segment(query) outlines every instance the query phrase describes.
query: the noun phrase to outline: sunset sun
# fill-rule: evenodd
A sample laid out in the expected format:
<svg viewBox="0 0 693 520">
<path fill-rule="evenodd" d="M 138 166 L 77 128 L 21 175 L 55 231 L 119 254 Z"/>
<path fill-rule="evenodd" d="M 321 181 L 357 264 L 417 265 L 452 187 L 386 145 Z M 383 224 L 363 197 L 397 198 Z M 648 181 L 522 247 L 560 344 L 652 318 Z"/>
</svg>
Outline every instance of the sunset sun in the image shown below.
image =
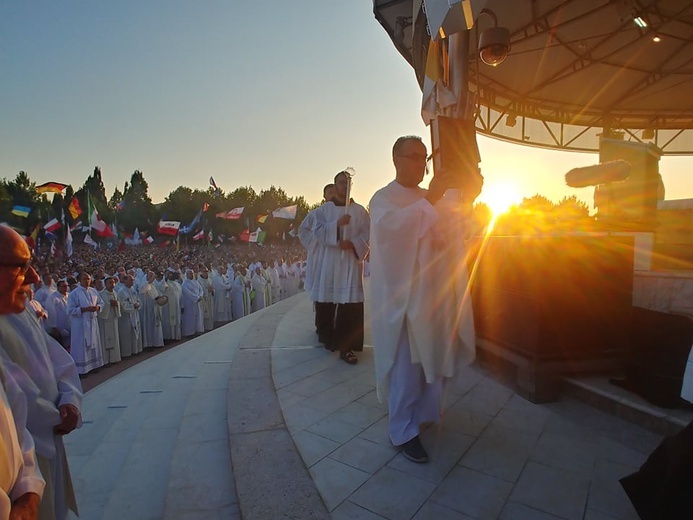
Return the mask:
<svg viewBox="0 0 693 520">
<path fill-rule="evenodd" d="M 479 200 L 487 204 L 495 217 L 507 211 L 513 205 L 519 203 L 521 198 L 515 187 L 510 184 L 505 183 L 503 184 L 497 184 L 485 187 Z"/>
</svg>

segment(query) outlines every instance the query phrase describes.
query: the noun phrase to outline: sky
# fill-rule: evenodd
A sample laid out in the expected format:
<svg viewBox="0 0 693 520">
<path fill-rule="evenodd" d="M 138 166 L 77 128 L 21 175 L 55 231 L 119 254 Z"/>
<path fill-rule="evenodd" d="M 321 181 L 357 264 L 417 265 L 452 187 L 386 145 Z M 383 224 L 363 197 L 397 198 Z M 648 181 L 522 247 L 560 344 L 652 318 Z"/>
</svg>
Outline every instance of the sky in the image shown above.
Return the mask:
<svg viewBox="0 0 693 520">
<path fill-rule="evenodd" d="M 108 198 L 117 186 L 121 191 L 135 169 L 143 171 L 153 202 L 158 203 L 179 186 L 206 190 L 211 175 L 224 192 L 251 185 L 257 193 L 273 185 L 284 189 L 290 197 L 303 195 L 310 204 L 320 201 L 323 187 L 344 167 L 354 167 L 353 198 L 365 205 L 375 191 L 394 179 L 390 146 L 399 135 L 419 134 L 429 143 L 429 131 L 420 118 L 421 93 L 412 68 L 404 61 L 372 14 L 372 0 L 232 0 L 128 0 L 110 1 L 0 0 L 0 178 L 12 179 L 23 169 L 38 184 L 53 180 L 79 188 L 97 165 L 101 168 Z M 564 174 L 571 168 L 598 163 L 597 154 L 551 151 L 511 144 L 479 136 L 485 186 L 479 200 L 488 202 L 501 196 L 515 202 L 539 193 L 556 202 L 573 194 L 592 206 L 592 190 L 565 187 Z M 665 157 L 659 162 L 668 199 L 693 198 L 693 157 Z"/>
</svg>

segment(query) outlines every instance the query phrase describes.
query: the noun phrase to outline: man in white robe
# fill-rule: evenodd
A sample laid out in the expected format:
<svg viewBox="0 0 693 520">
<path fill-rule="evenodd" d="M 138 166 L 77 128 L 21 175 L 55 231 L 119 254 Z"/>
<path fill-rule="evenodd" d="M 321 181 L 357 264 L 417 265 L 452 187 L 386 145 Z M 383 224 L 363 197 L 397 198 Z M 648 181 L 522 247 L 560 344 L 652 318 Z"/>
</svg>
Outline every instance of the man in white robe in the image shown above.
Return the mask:
<svg viewBox="0 0 693 520">
<path fill-rule="evenodd" d="M 214 327 L 214 294 L 215 290 L 211 279 L 209 275 L 208 267 L 202 266 L 199 274 L 197 280 L 203 290 L 202 306 L 203 310 L 204 326 L 204 331 L 211 331 Z"/>
<path fill-rule="evenodd" d="M 286 299 L 288 296 L 288 280 L 286 266 L 284 263 L 284 259 L 280 258 L 279 260 L 275 262 L 275 268 L 277 269 L 280 281 L 280 299 Z"/>
<path fill-rule="evenodd" d="M 98 313 L 104 307 L 104 303 L 97 291 L 91 287 L 91 276 L 86 272 L 82 272 L 79 277 L 79 285 L 68 295 L 68 312 L 71 318 L 71 345 L 70 352 L 80 374 L 86 374 L 92 370 L 99 368 L 104 365 L 98 321 Z"/>
<path fill-rule="evenodd" d="M 121 352 L 121 357 L 128 357 L 139 353 L 143 351 L 142 339 L 142 335 L 139 310 L 141 306 L 140 299 L 134 288 L 134 278 L 130 275 L 125 274 L 123 278 L 123 284 L 117 292 L 120 304 L 121 312 L 121 316 L 118 321 L 119 329 L 119 336 Z"/>
<path fill-rule="evenodd" d="M 251 279 L 251 286 L 254 293 L 254 297 L 251 303 L 252 309 L 252 313 L 265 308 L 266 294 L 266 281 L 262 275 L 260 267 L 256 267 Z"/>
<path fill-rule="evenodd" d="M 105 288 L 99 293 L 104 302 L 104 306 L 100 311 L 98 315 L 102 349 L 104 364 L 116 363 L 121 361 L 121 349 L 119 335 L 119 319 L 121 316 L 120 304 L 117 293 L 114 291 L 115 283 L 115 277 L 107 277 L 104 282 Z"/>
<path fill-rule="evenodd" d="M 181 302 L 182 308 L 182 335 L 187 338 L 196 334 L 204 332 L 204 318 L 202 306 L 203 290 L 200 284 L 195 278 L 193 269 L 189 269 L 186 273 L 186 279 L 183 281 Z"/>
<path fill-rule="evenodd" d="M 169 320 L 168 321 L 170 338 L 164 337 L 164 339 L 170 339 L 178 342 L 182 337 L 182 316 L 181 312 L 182 306 L 182 291 L 180 273 L 179 271 L 169 271 L 167 274 L 167 286 L 166 290 L 163 294 L 168 298 L 168 303 L 162 307 L 162 321 L 165 321 L 164 312 L 167 308 Z"/>
<path fill-rule="evenodd" d="M 53 292 L 48 298 L 46 304 L 46 310 L 48 314 L 46 321 L 46 329 L 52 337 L 54 337 L 68 352 L 70 348 L 70 318 L 67 310 L 68 294 L 68 285 L 66 280 L 60 280 L 57 284 L 57 291 Z"/>
<path fill-rule="evenodd" d="M 21 370 L 6 355 L 0 347 L 0 518 L 20 518 L 30 520 L 38 519 L 39 504 L 45 487 L 45 482 L 39 471 L 32 437 L 27 428 L 27 397 L 11 374 Z M 29 398 L 33 400 L 39 396 L 39 390 L 33 384 L 34 392 Z"/>
<path fill-rule="evenodd" d="M 466 228 L 463 210 L 471 211 L 471 204 L 481 188 L 481 183 L 471 183 L 463 192 L 463 202 L 443 196 L 452 182 L 450 176 L 438 175 L 433 178 L 428 191 L 418 187 L 424 176 L 427 154 L 426 147 L 419 138 L 408 136 L 397 139 L 392 151 L 397 178 L 374 195 L 370 203 L 371 219 L 371 276 L 372 320 L 377 387 L 379 397 L 389 397 L 389 430 L 392 443 L 401 449 L 406 457 L 416 462 L 426 462 L 429 457 L 419 439 L 420 423 L 439 421 L 441 409 L 441 398 L 444 379 L 454 376 L 458 367 L 474 360 L 475 340 L 471 302 L 467 290 L 468 281 L 464 242 Z M 441 284 L 441 273 L 446 273 L 445 281 Z M 477 174 L 471 176 L 477 181 L 481 176 Z"/>
<path fill-rule="evenodd" d="M 276 303 L 280 301 L 281 289 L 279 274 L 276 268 L 273 264 L 270 264 L 267 269 L 270 277 L 271 289 L 271 299 L 272 303 Z"/>
<path fill-rule="evenodd" d="M 42 283 L 41 287 L 36 290 L 34 294 L 34 299 L 37 300 L 45 309 L 47 306 L 47 302 L 49 298 L 56 290 L 55 285 L 53 279 L 50 274 L 45 274 L 41 276 Z"/>
<path fill-rule="evenodd" d="M 236 265 L 236 269 L 232 287 L 233 311 L 234 319 L 239 319 L 249 314 L 250 312 L 250 290 L 249 283 L 245 276 L 245 268 L 239 264 L 240 265 Z"/>
<path fill-rule="evenodd" d="M 350 172 L 342 171 L 335 176 L 335 195 L 332 202 L 324 204 L 316 210 L 313 228 L 313 236 L 323 250 L 320 268 L 312 284 L 311 299 L 315 302 L 335 305 L 334 320 L 326 320 L 324 327 L 330 331 L 327 338 L 323 338 L 329 350 L 338 350 L 342 360 L 349 364 L 357 364 L 357 358 L 354 352 L 363 350 L 364 332 L 364 299 L 362 275 L 362 262 L 368 252 L 369 244 L 370 221 L 368 213 L 363 206 L 347 199 L 347 188 L 350 182 Z"/>
<path fill-rule="evenodd" d="M 314 281 L 319 275 L 323 260 L 324 248 L 319 241 L 315 239 L 314 228 L 317 208 L 310 211 L 299 226 L 298 237 L 307 253 L 307 263 L 304 290 L 313 296 L 312 290 Z M 330 350 L 333 324 L 336 307 L 334 303 L 318 302 L 313 300 L 315 312 L 315 324 L 318 340 Z M 334 183 L 329 183 L 323 189 L 324 204 L 333 204 L 332 200 L 335 188 Z"/>
<path fill-rule="evenodd" d="M 214 322 L 226 323 L 233 319 L 231 290 L 232 290 L 232 283 L 227 275 L 227 269 L 226 265 L 220 263 L 217 268 L 212 277 L 212 281 L 214 288 Z"/>
<path fill-rule="evenodd" d="M 26 294 L 34 280 L 38 280 L 38 276 L 30 265 L 31 254 L 26 243 L 18 233 L 6 226 L 0 226 L 0 243 L 4 244 L 0 251 L 0 349 L 19 368 L 11 373 L 27 399 L 27 427 L 34 440 L 37 461 L 46 484 L 40 507 L 39 518 L 62 520 L 66 519 L 68 508 L 77 513 L 76 505 L 62 437 L 81 425 L 81 414 L 82 390 L 75 364 L 69 354 L 39 324 L 35 316 L 25 310 Z"/>
<path fill-rule="evenodd" d="M 141 305 L 140 312 L 140 320 L 142 335 L 143 348 L 156 348 L 164 346 L 161 307 L 157 302 L 157 298 L 161 296 L 153 284 L 155 277 L 154 271 L 148 271 L 144 284 L 139 293 Z"/>
</svg>

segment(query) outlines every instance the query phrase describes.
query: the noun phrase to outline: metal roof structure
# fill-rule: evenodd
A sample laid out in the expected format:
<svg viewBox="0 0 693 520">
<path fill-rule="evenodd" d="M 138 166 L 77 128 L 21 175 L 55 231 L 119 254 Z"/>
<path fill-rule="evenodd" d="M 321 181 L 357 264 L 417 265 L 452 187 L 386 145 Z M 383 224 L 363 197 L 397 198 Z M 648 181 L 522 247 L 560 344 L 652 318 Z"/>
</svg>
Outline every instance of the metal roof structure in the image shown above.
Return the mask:
<svg viewBox="0 0 693 520">
<path fill-rule="evenodd" d="M 599 136 L 605 128 L 622 133 L 626 140 L 654 143 L 666 155 L 693 155 L 693 0 L 488 0 L 484 5 L 497 16 L 498 25 L 510 29 L 511 49 L 506 61 L 494 68 L 478 60 L 478 33 L 491 26 L 490 17 L 479 17 L 471 31 L 469 61 L 469 90 L 476 95 L 478 106 L 476 125 L 479 134 L 526 145 L 566 150 L 597 152 L 599 147 Z M 419 84 L 423 85 L 426 57 L 430 39 L 422 0 L 374 0 L 374 13 L 400 53 L 414 68 Z"/>
</svg>

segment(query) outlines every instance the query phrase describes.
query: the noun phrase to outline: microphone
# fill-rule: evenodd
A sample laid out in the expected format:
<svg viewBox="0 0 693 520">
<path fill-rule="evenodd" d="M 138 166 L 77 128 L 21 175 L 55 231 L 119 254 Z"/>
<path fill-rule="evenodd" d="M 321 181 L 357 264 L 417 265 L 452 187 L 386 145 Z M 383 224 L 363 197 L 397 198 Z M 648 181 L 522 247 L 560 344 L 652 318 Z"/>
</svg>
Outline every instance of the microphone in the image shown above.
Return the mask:
<svg viewBox="0 0 693 520">
<path fill-rule="evenodd" d="M 578 188 L 598 185 L 606 183 L 622 181 L 629 178 L 631 167 L 629 162 L 619 159 L 595 165 L 585 167 L 575 168 L 565 174 L 565 181 L 568 186 Z"/>
</svg>

